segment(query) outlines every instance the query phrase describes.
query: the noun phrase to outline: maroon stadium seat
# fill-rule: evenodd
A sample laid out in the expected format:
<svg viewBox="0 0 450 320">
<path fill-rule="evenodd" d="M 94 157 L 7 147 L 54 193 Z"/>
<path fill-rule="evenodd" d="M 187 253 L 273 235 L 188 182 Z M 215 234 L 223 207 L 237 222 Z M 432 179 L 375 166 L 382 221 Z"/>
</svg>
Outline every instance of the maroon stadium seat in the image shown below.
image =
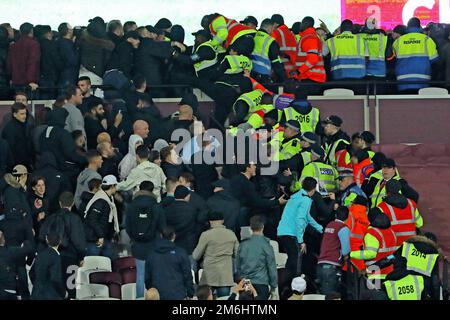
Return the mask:
<svg viewBox="0 0 450 320">
<path fill-rule="evenodd" d="M 121 276 L 119 273 L 115 272 L 94 272 L 96 273 L 92 273 L 89 275 L 90 281 L 90 283 L 94 283 L 107 285 L 109 289 L 109 296 L 113 298 L 121 299 L 121 289 L 122 281 Z"/>
<path fill-rule="evenodd" d="M 122 283 L 122 284 L 135 283 L 136 281 L 136 269 L 135 258 L 131 257 L 123 257 L 117 259 L 113 261 L 113 271 L 118 273 L 121 275 Z"/>
</svg>

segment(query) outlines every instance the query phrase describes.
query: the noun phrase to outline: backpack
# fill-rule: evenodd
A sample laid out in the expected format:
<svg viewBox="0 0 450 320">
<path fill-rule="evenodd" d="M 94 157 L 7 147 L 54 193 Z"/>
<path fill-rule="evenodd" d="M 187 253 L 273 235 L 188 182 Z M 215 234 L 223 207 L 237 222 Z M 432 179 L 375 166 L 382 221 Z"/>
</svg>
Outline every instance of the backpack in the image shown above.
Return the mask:
<svg viewBox="0 0 450 320">
<path fill-rule="evenodd" d="M 154 213 L 151 207 L 146 207 L 144 208 L 137 208 L 136 212 L 136 216 L 134 217 L 135 223 L 133 230 L 133 237 L 135 241 L 142 242 L 148 242 L 154 238 L 154 234 L 148 234 L 154 224 Z"/>
</svg>

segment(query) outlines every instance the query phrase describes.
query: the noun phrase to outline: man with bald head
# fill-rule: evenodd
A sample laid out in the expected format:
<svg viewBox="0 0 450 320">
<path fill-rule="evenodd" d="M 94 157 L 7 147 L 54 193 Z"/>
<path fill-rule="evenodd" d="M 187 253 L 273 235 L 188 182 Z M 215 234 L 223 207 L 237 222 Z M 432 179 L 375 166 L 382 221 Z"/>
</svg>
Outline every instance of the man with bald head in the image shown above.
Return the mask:
<svg viewBox="0 0 450 320">
<path fill-rule="evenodd" d="M 118 165 L 123 157 L 118 150 L 114 149 L 111 142 L 104 141 L 97 145 L 97 150 L 102 157 L 103 161 L 102 167 L 98 171 L 102 177 L 110 175 L 118 176 Z"/>
<path fill-rule="evenodd" d="M 147 122 L 143 120 L 136 120 L 133 125 L 133 132 L 141 137 L 145 140 L 147 137 L 148 139 L 149 131 L 149 126 Z"/>
<path fill-rule="evenodd" d="M 109 133 L 105 132 L 101 132 L 103 133 L 98 134 L 97 139 L 97 145 L 104 142 L 107 142 L 111 143 L 112 141 L 110 136 Z"/>
</svg>

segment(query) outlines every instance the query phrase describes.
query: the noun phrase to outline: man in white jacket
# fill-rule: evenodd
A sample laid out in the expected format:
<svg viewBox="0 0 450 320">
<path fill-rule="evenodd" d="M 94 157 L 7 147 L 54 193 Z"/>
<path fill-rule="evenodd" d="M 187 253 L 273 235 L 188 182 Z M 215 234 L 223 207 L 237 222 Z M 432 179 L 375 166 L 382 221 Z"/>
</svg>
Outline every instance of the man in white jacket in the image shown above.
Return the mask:
<svg viewBox="0 0 450 320">
<path fill-rule="evenodd" d="M 166 192 L 166 188 L 165 184 L 166 180 L 166 177 L 162 169 L 157 165 L 149 161 L 149 151 L 147 147 L 141 144 L 136 151 L 136 155 L 138 166 L 132 169 L 126 180 L 122 181 L 117 185 L 118 191 L 133 191 L 133 193 L 137 191 L 137 189 L 141 182 L 146 181 L 150 181 L 154 184 L 154 188 L 153 192 L 157 198 L 158 202 L 162 201 L 161 200 L 161 194 Z"/>
</svg>

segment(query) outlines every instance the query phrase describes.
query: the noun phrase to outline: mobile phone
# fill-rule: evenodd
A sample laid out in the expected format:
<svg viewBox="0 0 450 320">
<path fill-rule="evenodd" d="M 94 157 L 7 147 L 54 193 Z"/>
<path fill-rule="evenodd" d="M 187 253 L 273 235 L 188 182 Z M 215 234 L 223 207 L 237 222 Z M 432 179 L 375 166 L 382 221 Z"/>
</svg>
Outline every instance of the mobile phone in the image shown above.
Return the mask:
<svg viewBox="0 0 450 320">
<path fill-rule="evenodd" d="M 244 279 L 244 281 L 243 286 L 245 291 L 249 291 L 250 290 L 250 286 L 251 282 L 249 279 Z"/>
</svg>

